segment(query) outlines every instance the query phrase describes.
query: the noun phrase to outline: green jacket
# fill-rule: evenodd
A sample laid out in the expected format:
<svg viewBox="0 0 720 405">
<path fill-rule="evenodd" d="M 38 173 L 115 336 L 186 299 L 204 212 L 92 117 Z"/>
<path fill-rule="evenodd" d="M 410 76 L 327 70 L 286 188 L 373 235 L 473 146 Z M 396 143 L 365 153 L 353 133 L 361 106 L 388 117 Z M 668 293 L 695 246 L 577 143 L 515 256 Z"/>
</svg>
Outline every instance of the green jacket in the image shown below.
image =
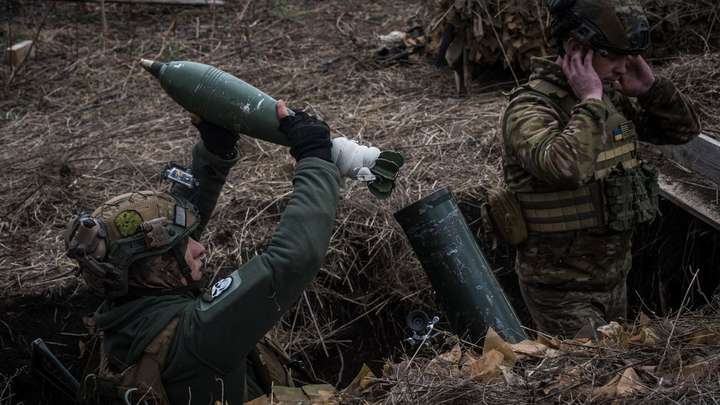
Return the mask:
<svg viewBox="0 0 720 405">
<path fill-rule="evenodd" d="M 242 404 L 245 398 L 246 380 L 246 358 L 258 342 L 296 300 L 318 273 L 328 247 L 335 216 L 340 180 L 335 164 L 315 158 L 306 158 L 297 164 L 294 180 L 294 191 L 273 237 L 266 249 L 226 278 L 217 282 L 210 292 L 199 298 L 172 296 L 142 298 L 113 308 L 101 310 L 96 316 L 98 327 L 105 332 L 106 350 L 129 365 L 137 362 L 145 346 L 176 316 L 180 316 L 180 323 L 161 378 L 172 404 L 211 404 L 223 400 L 230 404 Z M 212 214 L 226 177 L 236 160 L 223 160 L 212 154 L 199 142 L 193 150 L 193 171 L 201 185 L 195 202 L 200 211 L 203 229 Z"/>
</svg>

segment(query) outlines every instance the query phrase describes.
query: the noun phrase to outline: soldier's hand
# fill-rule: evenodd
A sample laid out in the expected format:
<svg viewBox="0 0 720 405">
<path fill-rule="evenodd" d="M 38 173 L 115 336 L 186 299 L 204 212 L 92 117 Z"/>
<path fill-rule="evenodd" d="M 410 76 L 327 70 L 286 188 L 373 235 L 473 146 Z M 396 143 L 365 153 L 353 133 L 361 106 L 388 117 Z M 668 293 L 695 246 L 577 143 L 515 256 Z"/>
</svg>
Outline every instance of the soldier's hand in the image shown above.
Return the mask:
<svg viewBox="0 0 720 405">
<path fill-rule="evenodd" d="M 227 160 L 233 159 L 238 155 L 235 147 L 240 135 L 202 119 L 196 115 L 191 114 L 191 122 L 196 127 L 207 150 L 215 155 Z"/>
<path fill-rule="evenodd" d="M 295 111 L 294 115 L 290 115 L 283 100 L 279 100 L 276 107 L 276 111 L 279 122 L 279 131 L 286 135 L 291 147 L 290 154 L 298 161 L 304 158 L 311 157 L 319 158 L 332 163 L 332 154 L 331 156 L 332 143 L 330 139 L 330 130 L 326 123 L 301 111 Z"/>
<path fill-rule="evenodd" d="M 648 92 L 655 82 L 655 76 L 651 68 L 641 55 L 637 55 L 626 56 L 626 73 L 620 77 L 619 82 L 620 87 L 619 90 L 624 94 L 630 97 L 636 97 L 644 95 Z"/>
<path fill-rule="evenodd" d="M 583 101 L 589 99 L 602 99 L 603 93 L 603 85 L 601 80 L 594 68 L 592 63 L 594 54 L 592 50 L 589 50 L 583 55 L 583 48 L 578 44 L 573 44 L 563 58 L 561 66 L 564 73 L 571 87 L 578 98 Z"/>
</svg>

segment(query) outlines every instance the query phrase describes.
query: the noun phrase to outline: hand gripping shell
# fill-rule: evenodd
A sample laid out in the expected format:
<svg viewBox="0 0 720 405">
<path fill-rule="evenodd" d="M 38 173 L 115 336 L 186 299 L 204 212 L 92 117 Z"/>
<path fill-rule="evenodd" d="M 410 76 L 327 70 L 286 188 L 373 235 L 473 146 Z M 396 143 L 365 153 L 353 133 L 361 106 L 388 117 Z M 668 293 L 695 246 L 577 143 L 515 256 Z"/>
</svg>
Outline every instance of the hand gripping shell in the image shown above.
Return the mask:
<svg viewBox="0 0 720 405">
<path fill-rule="evenodd" d="M 279 125 L 276 114 L 276 100 L 255 87 L 232 75 L 209 65 L 187 61 L 176 61 L 164 63 L 143 59 L 141 63 L 143 67 L 159 80 L 162 87 L 170 97 L 188 111 L 209 122 L 235 132 L 277 144 L 289 146 L 287 138 L 278 129 Z M 343 137 L 333 142 L 332 156 L 343 176 L 367 182 L 369 189 L 377 198 L 388 198 L 395 186 L 395 179 L 404 162 L 403 156 L 395 151 L 380 151 L 376 148 L 362 146 Z"/>
</svg>

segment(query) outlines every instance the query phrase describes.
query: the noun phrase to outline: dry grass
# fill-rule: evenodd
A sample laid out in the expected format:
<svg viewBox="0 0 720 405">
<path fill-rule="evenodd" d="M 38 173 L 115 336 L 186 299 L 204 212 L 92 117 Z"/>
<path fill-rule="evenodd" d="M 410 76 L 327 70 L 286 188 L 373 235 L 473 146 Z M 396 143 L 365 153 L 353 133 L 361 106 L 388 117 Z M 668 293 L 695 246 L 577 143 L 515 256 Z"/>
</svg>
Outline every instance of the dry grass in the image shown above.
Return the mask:
<svg viewBox="0 0 720 405">
<path fill-rule="evenodd" d="M 221 9 L 108 4 L 108 35 L 102 35 L 98 5 L 60 2 L 24 2 L 12 21 L 15 32 L 38 39 L 37 57 L 14 72 L 4 65 L 0 70 L 0 169 L 0 296 L 7 298 L 84 287 L 76 280 L 74 264 L 64 256 L 60 233 L 73 210 L 90 209 L 117 194 L 140 189 L 163 189 L 158 173 L 167 161 L 188 161 L 190 147 L 198 138 L 185 113 L 164 94 L 158 85 L 136 62 L 142 57 L 165 61 L 187 59 L 212 64 L 325 119 L 336 133 L 371 144 L 404 152 L 408 160 L 393 198 L 379 203 L 360 185 L 350 184 L 342 199 L 328 256 L 320 276 L 274 333 L 290 352 L 298 353 L 312 365 L 325 358 L 339 378 L 353 374 L 364 350 L 395 347 L 406 333 L 397 321 L 410 306 L 433 307 L 429 285 L 391 213 L 445 185 L 460 194 L 500 182 L 500 145 L 497 138 L 497 125 L 504 100 L 498 93 L 481 94 L 478 84 L 465 98 L 455 98 L 452 76 L 419 56 L 402 65 L 378 66 L 371 61 L 377 35 L 431 21 L 429 8 L 424 0 L 361 2 L 349 9 L 345 0 L 294 2 L 275 0 L 266 2 L 230 1 Z M 292 160 L 284 148 L 244 138 L 240 161 L 232 173 L 203 241 L 211 247 L 210 266 L 214 268 L 245 261 L 260 251 L 271 235 L 291 189 Z M 470 394 L 491 392 L 494 388 L 457 383 Z M 369 359 L 382 357 L 375 351 Z"/>
<path fill-rule="evenodd" d="M 692 99 L 703 123 L 703 131 L 716 137 L 720 137 L 720 118 L 717 113 L 720 109 L 720 66 L 720 53 L 709 53 L 701 55 L 690 55 L 680 58 L 666 66 L 662 70 L 662 74 L 672 80 L 684 94 Z"/>
<path fill-rule="evenodd" d="M 290 351 L 306 356 L 341 357 L 360 328 L 378 327 L 376 338 L 393 347 L 406 332 L 387 319 L 403 318 L 402 308 L 429 303 L 429 285 L 392 216 L 394 211 L 445 185 L 458 192 L 499 181 L 499 147 L 496 132 L 502 98 L 494 94 L 455 98 L 452 77 L 418 56 L 407 64 L 385 67 L 373 64 L 372 55 L 377 35 L 429 20 L 423 1 L 375 2 L 348 9 L 344 1 L 306 2 L 301 6 L 282 1 L 258 2 L 229 2 L 223 9 L 108 5 L 109 35 L 102 37 L 98 6 L 57 2 L 45 10 L 45 3 L 24 3 L 21 14 L 13 20 L 14 27 L 26 27 L 29 36 L 42 21 L 36 58 L 15 72 L 3 67 L 0 126 L 2 181 L 0 187 L 0 286 L 3 297 L 37 294 L 77 285 L 74 264 L 64 256 L 60 233 L 73 210 L 90 209 L 118 193 L 141 189 L 163 189 L 158 173 L 168 160 L 188 161 L 190 147 L 198 138 L 185 113 L 164 94 L 158 85 L 136 62 L 142 57 L 166 61 L 185 59 L 213 64 L 290 103 L 320 115 L 340 135 L 404 152 L 409 159 L 392 200 L 377 202 L 362 185 L 350 184 L 343 196 L 329 253 L 320 277 L 275 333 Z M 246 261 L 262 249 L 272 233 L 291 188 L 292 160 L 284 148 L 243 138 L 240 162 L 232 173 L 204 240 L 211 248 L 210 267 Z M 349 359 L 344 373 L 353 373 L 358 359 Z"/>
<path fill-rule="evenodd" d="M 480 357 L 477 349 L 466 345 L 459 363 L 448 363 L 426 356 L 386 366 L 384 375 L 376 380 L 364 396 L 377 404 L 482 404 L 493 403 L 514 404 L 547 403 L 579 404 L 586 403 L 634 403 L 715 404 L 720 391 L 717 375 L 720 360 L 717 350 L 720 340 L 720 324 L 716 307 L 709 307 L 705 310 L 680 316 L 637 322 L 625 331 L 610 338 L 601 338 L 600 343 L 576 340 L 562 341 L 546 341 L 553 353 L 537 356 L 521 356 L 514 366 L 492 379 L 472 375 L 464 366 L 471 356 Z M 639 379 L 634 382 L 625 380 L 625 396 L 607 393 L 612 380 L 630 368 L 634 369 Z M 648 329 L 654 334 L 652 340 L 646 339 Z"/>
</svg>

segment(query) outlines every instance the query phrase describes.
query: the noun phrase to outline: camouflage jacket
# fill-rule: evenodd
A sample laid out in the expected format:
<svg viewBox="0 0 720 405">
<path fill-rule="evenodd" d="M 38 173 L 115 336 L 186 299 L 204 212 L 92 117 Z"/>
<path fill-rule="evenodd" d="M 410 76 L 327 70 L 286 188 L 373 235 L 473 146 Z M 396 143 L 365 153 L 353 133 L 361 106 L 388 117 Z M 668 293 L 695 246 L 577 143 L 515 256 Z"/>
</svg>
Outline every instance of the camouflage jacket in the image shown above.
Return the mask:
<svg viewBox="0 0 720 405">
<path fill-rule="evenodd" d="M 516 89 L 512 94 L 512 99 L 503 116 L 504 166 L 505 181 L 511 191 L 522 192 L 573 190 L 594 180 L 596 159 L 601 152 L 606 141 L 606 123 L 612 107 L 634 123 L 639 140 L 660 144 L 681 144 L 689 141 L 699 134 L 700 128 L 696 113 L 688 100 L 667 80 L 659 77 L 648 93 L 636 99 L 630 98 L 611 88 L 606 88 L 603 100 L 591 100 L 581 101 L 575 97 L 559 65 L 549 60 L 535 58 L 533 62 L 533 71 L 529 82 L 542 81 L 550 83 L 558 89 L 558 98 L 571 101 L 566 111 L 560 111 L 563 107 L 535 94 L 527 86 Z"/>
</svg>

